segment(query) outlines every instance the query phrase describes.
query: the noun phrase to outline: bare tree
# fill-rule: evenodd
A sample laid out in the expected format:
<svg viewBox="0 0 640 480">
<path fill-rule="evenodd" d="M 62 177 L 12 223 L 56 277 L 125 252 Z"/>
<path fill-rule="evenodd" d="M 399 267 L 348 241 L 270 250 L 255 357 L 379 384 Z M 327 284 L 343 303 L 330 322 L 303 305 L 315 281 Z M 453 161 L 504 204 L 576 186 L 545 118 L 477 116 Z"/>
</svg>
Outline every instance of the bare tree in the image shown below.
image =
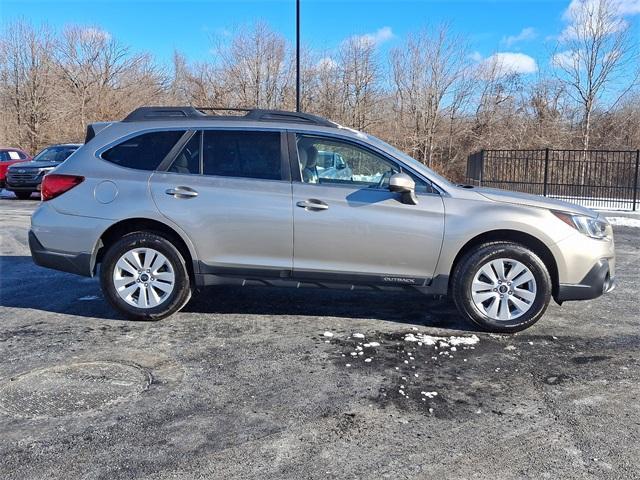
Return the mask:
<svg viewBox="0 0 640 480">
<path fill-rule="evenodd" d="M 637 68 L 638 58 L 635 43 L 631 37 L 629 27 L 620 14 L 618 1 L 613 0 L 578 0 L 572 4 L 567 14 L 570 23 L 561 36 L 552 61 L 561 73 L 560 79 L 567 84 L 569 95 L 579 104 L 582 111 L 581 127 L 582 131 L 582 146 L 585 151 L 590 147 L 590 136 L 592 124 L 592 116 L 597 102 L 610 85 L 629 76 L 628 68 Z M 624 93 L 628 90 L 636 79 L 622 86 Z"/>
<path fill-rule="evenodd" d="M 462 102 L 468 95 L 469 84 L 463 84 L 469 69 L 465 46 L 459 37 L 450 34 L 448 26 L 442 24 L 435 32 L 425 29 L 414 35 L 409 36 L 404 46 L 392 50 L 391 59 L 395 89 L 400 117 L 410 119 L 412 131 L 411 148 L 427 165 L 432 165 L 436 141 L 436 133 L 443 116 L 443 108 L 448 106 L 450 123 L 455 116 Z"/>
<path fill-rule="evenodd" d="M 3 113 L 4 136 L 11 138 L 16 144 L 24 146 L 33 153 L 48 141 L 47 128 L 52 118 L 52 102 L 54 95 L 54 66 L 50 52 L 54 49 L 55 41 L 50 30 L 44 26 L 36 28 L 22 20 L 9 25 L 0 41 L 0 95 Z"/>
<path fill-rule="evenodd" d="M 380 137 L 457 180 L 462 180 L 467 154 L 483 148 L 540 148 L 548 146 L 635 149 L 640 146 L 640 88 L 633 78 L 636 51 L 613 0 L 575 0 L 569 14 L 570 24 L 559 43 L 554 60 L 558 66 L 554 75 L 540 72 L 537 78 L 516 72 L 501 63 L 499 54 L 480 61 L 472 61 L 462 40 L 445 26 L 418 32 L 389 54 L 390 70 L 384 69 L 383 57 L 371 35 L 349 37 L 334 50 L 318 52 L 305 48 L 302 53 L 302 108 Z M 0 107 L 4 113 L 0 128 L 0 144 L 22 146 L 34 151 L 49 143 L 82 140 L 87 122 L 119 119 L 138 106 L 153 104 L 185 104 L 214 107 L 232 106 L 293 109 L 295 96 L 292 67 L 295 54 L 282 36 L 263 23 L 239 30 L 214 47 L 213 58 L 191 63 L 183 54 L 175 53 L 172 66 L 165 68 L 146 52 L 136 52 L 97 27 L 69 26 L 59 31 L 19 21 L 5 24 L 0 35 Z"/>
<path fill-rule="evenodd" d="M 234 106 L 266 108 L 276 108 L 283 104 L 288 84 L 291 79 L 291 66 L 286 53 L 286 44 L 283 37 L 269 28 L 266 23 L 258 22 L 250 28 L 243 28 L 232 38 L 229 45 L 218 42 L 215 48 L 218 58 L 218 64 L 221 71 L 221 77 L 229 86 L 230 100 Z"/>
<path fill-rule="evenodd" d="M 379 66 L 376 54 L 376 44 L 368 37 L 355 36 L 348 39 L 341 45 L 338 55 L 341 81 L 341 96 L 342 117 L 346 119 L 349 126 L 361 130 L 367 129 L 374 121 L 374 110 L 379 97 Z"/>
<path fill-rule="evenodd" d="M 67 87 L 66 91 L 69 96 L 70 118 L 75 118 L 82 132 L 89 122 L 108 119 L 121 110 L 120 105 L 130 106 L 144 103 L 159 96 L 163 86 L 163 79 L 148 54 L 131 54 L 128 47 L 124 46 L 106 32 L 94 27 L 70 26 L 64 29 L 61 41 L 57 49 L 56 57 L 61 76 Z"/>
</svg>

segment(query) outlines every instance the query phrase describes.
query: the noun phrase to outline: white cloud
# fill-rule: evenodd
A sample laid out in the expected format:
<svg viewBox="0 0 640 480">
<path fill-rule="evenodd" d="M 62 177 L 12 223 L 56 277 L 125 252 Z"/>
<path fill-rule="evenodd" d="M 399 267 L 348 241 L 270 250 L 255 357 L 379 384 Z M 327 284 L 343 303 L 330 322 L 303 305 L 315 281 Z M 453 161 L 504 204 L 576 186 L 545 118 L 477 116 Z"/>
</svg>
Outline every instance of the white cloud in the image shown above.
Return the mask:
<svg viewBox="0 0 640 480">
<path fill-rule="evenodd" d="M 318 70 L 331 70 L 337 67 L 337 62 L 333 59 L 330 57 L 324 57 L 319 60 L 318 61 L 315 66 Z"/>
<path fill-rule="evenodd" d="M 356 35 L 351 38 L 361 42 L 377 46 L 393 38 L 394 36 L 391 27 L 385 26 L 372 33 L 366 33 L 362 35 Z"/>
<path fill-rule="evenodd" d="M 481 62 L 483 59 L 483 57 L 481 53 L 477 51 L 475 51 L 469 55 L 469 58 L 475 62 Z"/>
<path fill-rule="evenodd" d="M 84 41 L 90 41 L 94 40 L 99 41 L 108 41 L 111 39 L 111 35 L 106 31 L 99 28 L 93 27 L 88 27 L 80 29 L 80 38 Z"/>
<path fill-rule="evenodd" d="M 563 18 L 567 21 L 571 21 L 578 14 L 583 10 L 592 10 L 598 6 L 604 0 L 571 0 L 570 4 L 563 14 Z M 610 1 L 618 15 L 623 16 L 640 14 L 640 0 L 610 0 Z"/>
<path fill-rule="evenodd" d="M 551 57 L 550 62 L 552 66 L 563 68 L 568 68 L 574 65 L 578 62 L 578 53 L 573 51 L 562 51 L 557 53 L 556 53 Z"/>
<path fill-rule="evenodd" d="M 609 3 L 612 8 L 606 28 L 610 34 L 617 32 L 627 27 L 628 23 L 624 19 L 624 17 L 640 14 L 640 0 L 571 0 L 570 4 L 563 14 L 563 19 L 568 23 L 560 35 L 560 40 L 570 40 L 575 38 L 588 36 L 590 31 L 595 30 L 601 30 L 602 26 L 595 24 L 598 20 L 597 12 Z"/>
<path fill-rule="evenodd" d="M 537 31 L 532 27 L 526 27 L 521 30 L 521 32 L 516 35 L 504 37 L 503 41 L 508 47 L 516 43 L 529 40 L 534 40 L 537 36 Z"/>
<path fill-rule="evenodd" d="M 620 14 L 625 15 L 633 15 L 640 14 L 640 0 L 619 0 L 619 10 Z"/>
<path fill-rule="evenodd" d="M 500 52 L 494 54 L 482 61 L 482 65 L 496 70 L 502 74 L 505 75 L 517 73 L 518 74 L 531 74 L 537 72 L 538 68 L 536 61 L 528 55 L 522 53 L 512 52 Z"/>
</svg>

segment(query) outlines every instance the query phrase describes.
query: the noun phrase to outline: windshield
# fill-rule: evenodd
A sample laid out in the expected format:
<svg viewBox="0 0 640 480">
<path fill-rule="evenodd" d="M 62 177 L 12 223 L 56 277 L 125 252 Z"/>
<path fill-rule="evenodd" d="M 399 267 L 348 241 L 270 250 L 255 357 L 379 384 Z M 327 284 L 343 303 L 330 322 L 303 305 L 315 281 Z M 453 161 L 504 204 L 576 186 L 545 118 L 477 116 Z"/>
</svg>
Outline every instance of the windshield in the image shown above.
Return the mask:
<svg viewBox="0 0 640 480">
<path fill-rule="evenodd" d="M 52 162 L 60 163 L 67 159 L 72 153 L 76 151 L 79 147 L 75 146 L 57 146 L 46 148 L 37 154 L 33 159 L 33 161 L 37 161 Z"/>
<path fill-rule="evenodd" d="M 444 186 L 454 186 L 450 181 L 402 151 L 383 141 L 378 138 L 367 135 L 368 139 L 373 143 L 383 148 L 400 160 L 419 171 L 423 171 L 426 170 L 427 174 L 431 179 Z"/>
</svg>

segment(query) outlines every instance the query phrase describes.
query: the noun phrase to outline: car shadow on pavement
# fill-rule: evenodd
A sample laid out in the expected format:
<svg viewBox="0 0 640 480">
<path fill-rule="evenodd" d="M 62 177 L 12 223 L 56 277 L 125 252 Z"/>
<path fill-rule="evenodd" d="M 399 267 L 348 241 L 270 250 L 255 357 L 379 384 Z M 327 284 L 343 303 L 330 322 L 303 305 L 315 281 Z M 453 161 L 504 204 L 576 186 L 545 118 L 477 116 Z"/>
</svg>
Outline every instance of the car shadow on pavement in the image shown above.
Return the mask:
<svg viewBox="0 0 640 480">
<path fill-rule="evenodd" d="M 200 313 L 324 317 L 358 318 L 390 321 L 398 323 L 468 331 L 475 331 L 474 326 L 466 322 L 461 318 L 452 302 L 447 299 L 436 299 L 414 291 L 398 292 L 333 290 L 309 288 L 245 287 L 218 286 L 206 289 L 197 293 L 182 311 Z"/>
<path fill-rule="evenodd" d="M 123 318 L 111 309 L 103 299 L 97 279 L 87 278 L 43 268 L 34 264 L 31 256 L 14 256 L 0 255 L 0 307 L 6 307 L 38 310 L 48 312 L 111 320 L 122 320 Z"/>
<path fill-rule="evenodd" d="M 434 299 L 411 291 L 404 292 L 358 291 L 303 288 L 217 286 L 197 291 L 184 309 L 184 313 L 324 317 L 374 319 L 416 325 L 461 330 L 473 330 L 473 326 L 463 321 L 450 301 Z M 39 267 L 34 264 L 30 256 L 11 256 L 1 255 L 0 260 L 0 307 L 19 308 L 109 320 L 126 320 L 123 316 L 114 311 L 103 298 L 97 279 L 82 277 Z"/>
</svg>

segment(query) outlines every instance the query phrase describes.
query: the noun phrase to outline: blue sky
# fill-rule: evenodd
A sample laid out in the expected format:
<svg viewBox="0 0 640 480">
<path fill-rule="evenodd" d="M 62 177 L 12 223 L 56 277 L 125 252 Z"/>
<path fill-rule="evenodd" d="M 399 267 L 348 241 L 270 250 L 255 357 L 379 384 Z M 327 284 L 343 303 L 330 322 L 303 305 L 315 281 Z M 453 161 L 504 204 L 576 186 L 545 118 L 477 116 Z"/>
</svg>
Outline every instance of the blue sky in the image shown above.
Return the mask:
<svg viewBox="0 0 640 480">
<path fill-rule="evenodd" d="M 563 15 L 569 5 L 569 0 L 469 0 L 375 1 L 302 0 L 302 42 L 316 50 L 329 52 L 351 35 L 374 35 L 382 52 L 400 43 L 407 33 L 427 25 L 448 21 L 453 30 L 465 36 L 476 59 L 484 58 L 496 52 L 520 53 L 512 58 L 521 64 L 524 73 L 533 68 L 524 55 L 531 57 L 540 68 L 546 68 L 555 38 L 566 25 Z M 137 51 L 149 51 L 161 61 L 169 61 L 175 48 L 184 52 L 190 60 L 204 60 L 211 57 L 211 36 L 225 38 L 239 26 L 262 19 L 294 42 L 295 0 L 231 1 L 203 0 L 172 1 L 168 0 L 149 0 L 135 1 L 113 0 L 73 1 L 0 0 L 0 22 L 4 24 L 21 17 L 36 23 L 45 22 L 57 28 L 67 24 L 80 24 L 98 26 Z M 640 11 L 640 0 L 618 0 L 630 5 L 633 12 Z M 638 15 L 630 15 L 629 20 L 637 27 Z"/>
</svg>

